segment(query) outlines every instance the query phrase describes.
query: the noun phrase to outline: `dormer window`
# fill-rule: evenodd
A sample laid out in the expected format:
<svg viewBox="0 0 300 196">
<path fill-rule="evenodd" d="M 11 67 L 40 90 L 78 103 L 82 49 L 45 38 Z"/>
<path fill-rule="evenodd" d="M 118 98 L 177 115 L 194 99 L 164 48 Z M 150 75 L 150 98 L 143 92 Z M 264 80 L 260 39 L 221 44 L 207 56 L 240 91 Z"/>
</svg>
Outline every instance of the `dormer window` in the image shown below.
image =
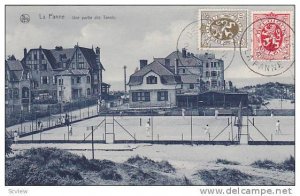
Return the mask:
<svg viewBox="0 0 300 196">
<path fill-rule="evenodd" d="M 147 84 L 157 84 L 157 77 L 153 76 L 148 76 L 146 79 Z"/>
</svg>

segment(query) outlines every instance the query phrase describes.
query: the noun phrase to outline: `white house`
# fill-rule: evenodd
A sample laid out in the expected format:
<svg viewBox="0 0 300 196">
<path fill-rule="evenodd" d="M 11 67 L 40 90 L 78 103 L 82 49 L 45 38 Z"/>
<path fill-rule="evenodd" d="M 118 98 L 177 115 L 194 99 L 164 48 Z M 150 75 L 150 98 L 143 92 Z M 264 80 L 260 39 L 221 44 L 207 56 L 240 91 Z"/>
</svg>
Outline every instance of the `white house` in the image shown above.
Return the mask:
<svg viewBox="0 0 300 196">
<path fill-rule="evenodd" d="M 128 83 L 129 89 L 130 98 L 129 102 L 130 108 L 136 108 L 159 107 L 171 107 L 176 106 L 176 90 L 181 88 L 181 81 L 180 77 L 176 75 L 162 64 L 157 61 L 147 64 L 147 60 L 140 60 L 140 70 L 131 75 Z"/>
</svg>

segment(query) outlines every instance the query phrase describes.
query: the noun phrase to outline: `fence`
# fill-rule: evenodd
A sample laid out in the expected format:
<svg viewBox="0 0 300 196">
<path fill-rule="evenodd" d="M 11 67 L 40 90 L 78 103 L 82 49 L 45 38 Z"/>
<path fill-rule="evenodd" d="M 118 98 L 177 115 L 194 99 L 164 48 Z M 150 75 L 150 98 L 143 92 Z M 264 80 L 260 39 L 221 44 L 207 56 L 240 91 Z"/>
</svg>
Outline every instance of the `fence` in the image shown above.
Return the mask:
<svg viewBox="0 0 300 196">
<path fill-rule="evenodd" d="M 18 131 L 22 141 L 43 142 L 90 142 L 91 140 L 91 132 L 85 130 L 89 126 L 96 126 L 95 131 L 95 141 L 102 143 L 148 143 L 171 144 L 220 144 L 225 145 L 242 143 L 249 144 L 275 144 L 285 144 L 289 145 L 294 143 L 294 116 L 245 116 L 239 120 L 237 116 L 193 116 L 193 112 L 188 113 L 191 115 L 175 116 L 146 116 L 125 116 L 118 111 L 111 111 L 112 114 L 105 116 L 99 116 L 97 112 L 97 105 L 80 110 L 70 111 L 67 115 L 69 116 L 73 131 L 72 135 L 69 134 L 68 127 L 58 121 L 63 114 L 59 115 L 53 115 L 47 118 L 38 118 L 34 121 L 27 122 L 7 129 L 8 133 L 12 136 L 14 129 Z M 276 135 L 276 122 L 280 119 L 281 133 Z M 39 121 L 43 122 L 43 127 L 39 126 Z M 241 111 L 240 115 L 244 115 Z"/>
<path fill-rule="evenodd" d="M 93 106 L 95 106 L 97 102 L 97 98 L 92 98 L 90 99 L 85 100 L 81 100 L 74 102 L 67 103 L 45 104 L 32 104 L 31 107 L 31 112 L 27 112 L 19 110 L 17 110 L 9 114 L 8 113 L 5 115 L 5 119 L 6 127 L 11 126 L 22 123 L 28 121 L 36 120 L 36 115 L 40 118 L 45 117 L 51 117 L 51 115 L 53 115 L 63 113 L 68 113 L 75 110 L 79 110 Z"/>
<path fill-rule="evenodd" d="M 38 112 L 36 112 L 30 120 L 25 119 L 25 122 L 23 121 L 19 124 L 11 126 L 6 128 L 7 132 L 11 134 L 15 131 L 17 131 L 18 135 L 25 135 L 34 134 L 43 131 L 47 131 L 55 128 L 64 127 L 65 125 L 65 119 L 69 119 L 70 123 L 75 123 L 84 120 L 92 118 L 98 116 L 98 107 L 99 106 L 95 105 L 93 106 L 89 106 L 85 108 L 76 110 L 71 110 L 67 111 L 64 113 L 56 114 L 52 114 L 47 116 L 41 115 L 40 116 Z"/>
</svg>

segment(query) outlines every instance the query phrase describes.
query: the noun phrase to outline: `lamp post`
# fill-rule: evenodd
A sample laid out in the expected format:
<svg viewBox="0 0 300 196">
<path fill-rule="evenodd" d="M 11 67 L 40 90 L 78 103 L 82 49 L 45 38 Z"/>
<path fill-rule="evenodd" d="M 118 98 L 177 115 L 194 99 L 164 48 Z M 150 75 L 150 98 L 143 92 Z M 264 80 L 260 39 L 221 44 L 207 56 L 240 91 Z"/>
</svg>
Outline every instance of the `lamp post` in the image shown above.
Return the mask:
<svg viewBox="0 0 300 196">
<path fill-rule="evenodd" d="M 123 66 L 124 72 L 124 92 L 125 96 L 127 93 L 127 89 L 126 82 L 127 82 L 126 77 L 126 72 L 127 66 L 125 65 Z"/>
</svg>

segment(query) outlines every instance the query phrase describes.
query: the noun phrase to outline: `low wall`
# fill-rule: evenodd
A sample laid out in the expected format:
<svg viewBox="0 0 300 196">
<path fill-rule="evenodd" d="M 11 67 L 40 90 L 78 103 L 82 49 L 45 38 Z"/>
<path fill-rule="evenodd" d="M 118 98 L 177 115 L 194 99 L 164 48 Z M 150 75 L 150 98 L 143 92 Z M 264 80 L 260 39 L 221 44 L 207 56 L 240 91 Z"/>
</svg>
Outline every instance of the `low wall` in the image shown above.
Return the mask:
<svg viewBox="0 0 300 196">
<path fill-rule="evenodd" d="M 259 109 L 261 110 L 256 110 L 256 116 L 270 116 L 272 112 L 275 116 L 294 116 L 295 114 L 295 110 L 293 109 L 275 109 L 271 110 L 263 109 Z M 255 112 L 253 112 L 254 114 L 255 116 Z"/>
</svg>

